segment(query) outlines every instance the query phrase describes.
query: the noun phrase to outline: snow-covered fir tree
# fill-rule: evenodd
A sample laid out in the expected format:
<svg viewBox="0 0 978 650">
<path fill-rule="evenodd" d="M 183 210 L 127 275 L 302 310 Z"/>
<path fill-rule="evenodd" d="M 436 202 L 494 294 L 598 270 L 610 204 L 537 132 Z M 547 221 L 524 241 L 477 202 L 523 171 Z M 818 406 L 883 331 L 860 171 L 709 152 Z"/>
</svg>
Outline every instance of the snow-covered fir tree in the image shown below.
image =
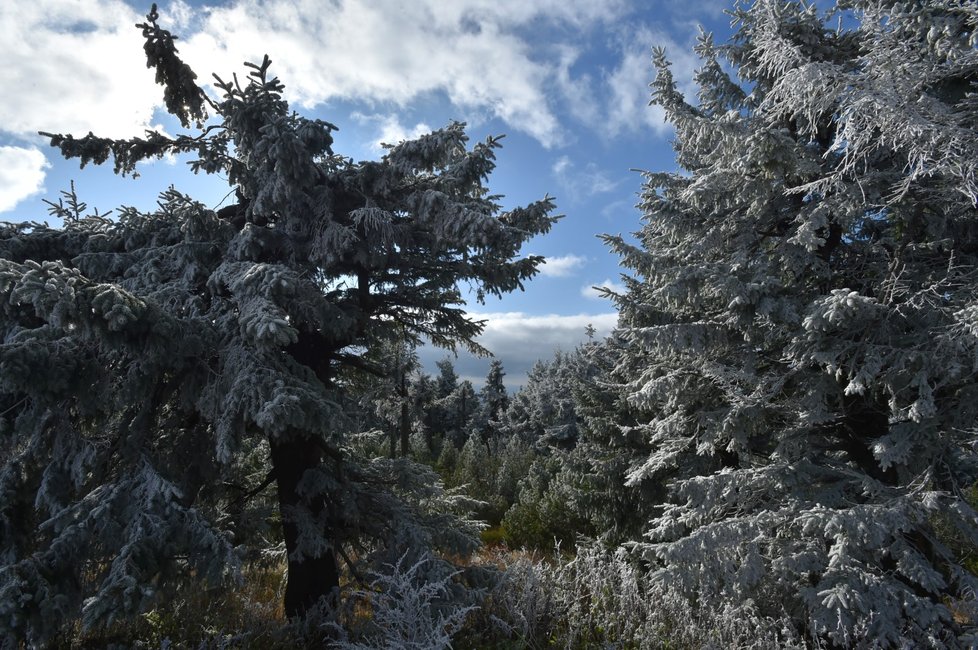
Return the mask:
<svg viewBox="0 0 978 650">
<path fill-rule="evenodd" d="M 637 420 L 623 423 L 620 436 L 641 436 L 651 453 L 633 459 L 628 476 L 630 486 L 669 481 L 671 499 L 655 516 L 639 549 L 659 567 L 652 576 L 708 606 L 749 600 L 777 615 L 783 606 L 804 632 L 842 646 L 955 647 L 973 644 L 975 619 L 965 615 L 978 586 L 937 533 L 936 521 L 978 544 L 978 518 L 961 493 L 978 479 L 978 59 L 978 4 L 953 0 L 910 2 L 845 0 L 827 13 L 808 3 L 761 0 L 734 11 L 738 29 L 730 44 L 716 45 L 708 34 L 700 38 L 699 102 L 690 102 L 679 93 L 664 52 L 656 49 L 653 97 L 675 127 L 675 148 L 683 173 L 647 173 L 638 246 L 616 236 L 606 239 L 632 273 L 620 298 L 621 336 L 627 344 L 614 373 Z"/>
<path fill-rule="evenodd" d="M 434 424 L 435 383 L 431 376 L 422 372 L 418 372 L 412 377 L 408 387 L 409 407 L 414 416 L 411 423 L 410 446 L 412 457 L 419 462 L 429 463 L 437 457 L 440 450 L 440 434 L 437 439 Z"/>
<path fill-rule="evenodd" d="M 452 392 L 438 403 L 441 411 L 445 416 L 445 436 L 459 449 L 463 446 L 467 438 L 467 433 L 479 408 L 479 396 L 470 380 L 462 380 Z"/>
<path fill-rule="evenodd" d="M 578 352 L 568 354 L 558 350 L 551 359 L 537 361 L 528 373 L 526 383 L 512 398 L 503 414 L 501 427 L 507 437 L 518 436 L 528 443 L 534 444 L 539 441 L 554 446 L 572 446 L 577 440 L 577 417 L 573 395 L 573 389 L 578 379 L 578 368 L 580 357 Z"/>
<path fill-rule="evenodd" d="M 535 459 L 519 483 L 517 498 L 505 516 L 504 522 L 512 542 L 542 548 L 551 547 L 557 539 L 566 548 L 581 536 L 601 538 L 604 543 L 615 544 L 638 537 L 646 525 L 653 506 L 661 500 L 662 493 L 657 484 L 625 486 L 629 462 L 638 454 L 649 451 L 648 444 L 626 426 L 633 416 L 610 375 L 622 344 L 617 336 L 598 342 L 590 341 L 570 353 L 557 352 L 551 360 L 538 362 L 530 373 L 526 384 L 513 398 L 503 420 L 505 434 L 528 439 L 534 443 Z"/>
<path fill-rule="evenodd" d="M 462 445 L 461 434 L 467 424 L 468 416 L 463 408 L 464 400 L 460 403 L 458 392 L 460 385 L 459 379 L 453 363 L 450 358 L 444 358 L 435 363 L 439 374 L 434 378 L 433 401 L 428 416 L 428 423 L 437 441 L 432 442 L 440 451 L 444 442 L 449 440 L 456 441 L 452 444 Z"/>
<path fill-rule="evenodd" d="M 194 170 L 227 175 L 237 203 L 216 212 L 171 189 L 162 195 L 159 209 L 149 214 L 125 208 L 114 221 L 63 205 L 53 208 L 65 225 L 2 224 L 0 239 L 0 636 L 37 645 L 79 616 L 90 627 L 136 614 L 148 606 L 174 571 L 212 582 L 234 576 L 240 555 L 224 480 L 243 456 L 266 451 L 271 472 L 247 487 L 255 494 L 274 482 L 289 561 L 284 611 L 294 617 L 336 597 L 343 563 L 365 569 L 422 557 L 425 548 L 471 549 L 473 528 L 445 513 L 450 502 L 432 473 L 401 459 L 361 459 L 349 443 L 343 393 L 349 371 L 380 372 L 361 351 L 383 339 L 426 337 L 440 346 L 469 345 L 482 327 L 463 312 L 458 282 L 470 282 L 482 295 L 513 291 L 536 272 L 539 257 L 519 258 L 521 243 L 552 225 L 550 199 L 504 213 L 482 184 L 494 167 L 495 139 L 469 147 L 461 123 L 389 148 L 381 161 L 356 163 L 331 151 L 333 125 L 292 113 L 266 59 L 243 80 L 218 81 L 219 99 L 208 98 L 175 50 L 172 36 L 158 26 L 155 6 L 143 28 L 146 55 L 164 89 L 167 106 L 192 133 L 175 137 L 157 133 L 124 141 L 53 135 L 51 141 L 69 158 L 100 164 L 111 158 L 118 172 L 131 173 L 139 161 L 172 153 L 195 154 Z"/>
<path fill-rule="evenodd" d="M 491 451 L 500 426 L 500 419 L 509 404 L 509 396 L 503 381 L 505 374 L 501 360 L 492 359 L 484 384 L 479 393 L 479 406 L 474 412 L 471 424 L 473 432 L 477 433 Z"/>
<path fill-rule="evenodd" d="M 402 338 L 385 342 L 379 346 L 377 356 L 383 369 L 383 378 L 373 385 L 370 397 L 373 408 L 389 437 L 389 455 L 393 458 L 399 455 L 403 457 L 409 454 L 410 439 L 416 412 L 412 407 L 411 385 L 420 369 L 418 354 L 414 345 Z"/>
</svg>

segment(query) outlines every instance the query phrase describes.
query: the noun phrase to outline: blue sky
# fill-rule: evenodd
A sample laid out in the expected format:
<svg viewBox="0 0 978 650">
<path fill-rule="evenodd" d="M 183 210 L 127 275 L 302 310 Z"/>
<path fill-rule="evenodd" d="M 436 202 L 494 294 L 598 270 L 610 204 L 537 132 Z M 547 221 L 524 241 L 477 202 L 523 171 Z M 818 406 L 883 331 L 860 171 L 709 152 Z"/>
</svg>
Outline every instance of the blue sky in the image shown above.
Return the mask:
<svg viewBox="0 0 978 650">
<path fill-rule="evenodd" d="M 212 3 L 160 2 L 161 25 L 179 36 L 178 48 L 206 85 L 213 71 L 225 78 L 268 53 L 296 111 L 339 125 L 335 151 L 359 160 L 379 158 L 381 142 L 396 142 L 458 120 L 466 121 L 472 141 L 506 134 L 489 187 L 509 208 L 552 194 L 564 218 L 549 235 L 530 241 L 524 252 L 545 255 L 550 261 L 524 291 L 470 309 L 488 321 L 482 343 L 503 360 L 510 387 L 520 384 L 532 362 L 559 347 L 571 349 L 582 339 L 588 322 L 606 334 L 616 322 L 613 306 L 590 287 L 619 283 L 618 263 L 595 236 L 599 233 L 629 233 L 638 229 L 637 195 L 642 179 L 631 169 L 674 170 L 671 132 L 658 108 L 648 106 L 652 46 L 665 46 L 686 94 L 696 92 L 690 80 L 698 62 L 691 50 L 701 26 L 723 42 L 730 32 L 727 2 L 644 2 L 640 0 L 320 0 L 236 0 Z M 85 168 L 59 159 L 37 130 L 129 138 L 153 127 L 177 133 L 180 126 L 161 111 L 162 95 L 145 66 L 139 30 L 134 28 L 149 6 L 115 0 L 6 0 L 0 4 L 0 145 L 0 221 L 49 220 L 42 199 L 53 199 L 73 181 L 82 200 L 104 212 L 123 204 L 151 210 L 158 194 L 170 184 L 215 208 L 229 190 L 220 178 L 192 176 L 181 159 L 141 165 L 138 179 L 115 177 L 109 168 Z M 489 362 L 462 357 L 456 362 L 461 375 L 480 381 Z M 424 351 L 429 369 L 444 352 Z"/>
</svg>

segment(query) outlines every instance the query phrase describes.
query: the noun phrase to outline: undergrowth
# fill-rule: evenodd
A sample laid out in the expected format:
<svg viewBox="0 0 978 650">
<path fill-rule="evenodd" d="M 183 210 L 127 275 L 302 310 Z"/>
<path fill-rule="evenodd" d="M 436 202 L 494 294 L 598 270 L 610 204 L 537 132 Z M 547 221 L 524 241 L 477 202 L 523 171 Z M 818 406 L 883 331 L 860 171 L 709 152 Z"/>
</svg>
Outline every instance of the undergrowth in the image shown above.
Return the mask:
<svg viewBox="0 0 978 650">
<path fill-rule="evenodd" d="M 59 649 L 140 648 L 167 650 L 280 649 L 302 647 L 368 650 L 373 648 L 391 650 L 483 650 L 619 648 L 623 650 L 717 648 L 772 649 L 809 647 L 788 620 L 761 617 L 750 601 L 719 611 L 700 611 L 687 601 L 648 583 L 642 570 L 624 550 L 610 551 L 594 546 L 580 546 L 574 554 L 557 552 L 546 555 L 497 547 L 485 549 L 458 572 L 433 578 L 427 574 L 430 562 L 426 557 L 402 560 L 369 577 L 365 584 L 349 584 L 345 610 L 331 615 L 312 616 L 302 624 L 286 622 L 281 608 L 285 563 L 272 561 L 247 567 L 242 586 L 203 588 L 189 581 L 170 587 L 168 601 L 125 626 L 65 635 L 55 647 Z"/>
</svg>

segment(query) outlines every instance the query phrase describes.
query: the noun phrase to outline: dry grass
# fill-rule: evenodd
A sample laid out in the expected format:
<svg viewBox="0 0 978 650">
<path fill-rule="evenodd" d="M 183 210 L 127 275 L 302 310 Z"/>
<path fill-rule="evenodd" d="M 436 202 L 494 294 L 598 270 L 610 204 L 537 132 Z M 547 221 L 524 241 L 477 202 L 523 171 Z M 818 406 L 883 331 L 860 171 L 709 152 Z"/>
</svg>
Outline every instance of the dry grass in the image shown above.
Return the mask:
<svg viewBox="0 0 978 650">
<path fill-rule="evenodd" d="M 113 645 L 136 648 L 184 648 L 229 647 L 246 649 L 273 648 L 279 641 L 279 632 L 286 624 L 282 604 L 285 581 L 285 563 L 278 561 L 263 561 L 244 567 L 241 585 L 204 585 L 189 576 L 178 583 L 166 585 L 166 597 L 160 605 L 134 620 L 99 629 L 84 631 L 77 627 L 63 635 L 53 647 L 63 650 L 106 648 Z"/>
</svg>

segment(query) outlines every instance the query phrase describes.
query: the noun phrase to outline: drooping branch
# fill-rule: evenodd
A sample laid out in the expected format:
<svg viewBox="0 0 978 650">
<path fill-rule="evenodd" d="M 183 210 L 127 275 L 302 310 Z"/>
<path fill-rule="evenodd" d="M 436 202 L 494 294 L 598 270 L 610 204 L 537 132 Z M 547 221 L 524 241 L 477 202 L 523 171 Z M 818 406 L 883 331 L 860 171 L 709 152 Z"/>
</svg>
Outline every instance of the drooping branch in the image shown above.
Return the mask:
<svg viewBox="0 0 978 650">
<path fill-rule="evenodd" d="M 157 5 L 153 2 L 150 12 L 146 17 L 148 22 L 137 24 L 146 40 L 143 47 L 147 58 L 147 67 L 156 68 L 156 82 L 164 87 L 164 98 L 168 111 L 179 119 L 184 128 L 189 128 L 192 122 L 200 126 L 207 117 L 204 105 L 207 100 L 205 93 L 196 83 L 197 74 L 178 56 L 174 41 L 178 38 L 160 27 L 156 22 L 159 17 Z"/>
</svg>

